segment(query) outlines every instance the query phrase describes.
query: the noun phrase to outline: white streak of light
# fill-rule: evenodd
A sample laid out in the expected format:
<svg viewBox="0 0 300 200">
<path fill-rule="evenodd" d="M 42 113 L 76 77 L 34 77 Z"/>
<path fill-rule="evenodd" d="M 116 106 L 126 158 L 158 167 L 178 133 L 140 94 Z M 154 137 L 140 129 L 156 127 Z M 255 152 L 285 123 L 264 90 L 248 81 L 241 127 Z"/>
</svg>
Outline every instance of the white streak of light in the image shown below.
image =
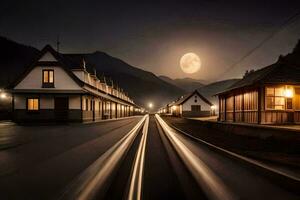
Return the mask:
<svg viewBox="0 0 300 200">
<path fill-rule="evenodd" d="M 171 143 L 185 164 L 191 172 L 198 183 L 202 187 L 203 191 L 207 194 L 209 198 L 216 200 L 230 200 L 237 199 L 228 189 L 222 181 L 221 179 L 216 176 L 212 170 L 210 170 L 208 166 L 202 161 L 192 152 L 188 148 L 185 144 L 180 141 L 173 130 L 163 121 L 161 117 L 156 114 L 156 117 Z"/>
</svg>

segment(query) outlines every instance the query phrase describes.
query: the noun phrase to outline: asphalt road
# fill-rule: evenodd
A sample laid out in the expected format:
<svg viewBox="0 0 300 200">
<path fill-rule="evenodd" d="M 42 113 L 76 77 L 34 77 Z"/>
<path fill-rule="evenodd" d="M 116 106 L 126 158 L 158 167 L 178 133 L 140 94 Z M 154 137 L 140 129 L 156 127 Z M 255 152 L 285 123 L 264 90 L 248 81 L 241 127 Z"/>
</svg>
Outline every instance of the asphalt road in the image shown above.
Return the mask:
<svg viewBox="0 0 300 200">
<path fill-rule="evenodd" d="M 107 122 L 91 124 L 50 126 L 33 126 L 27 127 L 11 126 L 7 127 L 7 131 L 14 134 L 10 140 L 16 141 L 17 145 L 11 145 L 15 147 L 0 151 L 0 189 L 1 199 L 52 199 L 57 197 L 71 181 L 108 149 L 134 127 L 141 117 L 133 118 Z M 15 135 L 21 135 L 21 140 L 15 137 Z M 28 137 L 23 136 L 28 134 Z"/>
<path fill-rule="evenodd" d="M 10 148 L 0 151 L 0 189 L 1 199 L 58 199 L 66 190 L 70 184 L 76 189 L 79 177 L 92 178 L 88 190 L 80 189 L 86 194 L 92 191 L 92 195 L 84 196 L 93 199 L 129 199 L 133 183 L 141 187 L 141 199 L 153 200 L 170 199 L 264 199 L 300 199 L 298 195 L 272 181 L 258 172 L 254 169 L 215 151 L 208 147 L 179 133 L 157 118 L 152 114 L 149 119 L 149 126 L 144 123 L 136 131 L 131 133 L 143 118 L 139 117 L 95 124 L 67 126 L 21 127 L 16 127 L 12 132 L 13 126 L 3 130 L 9 130 L 15 136 L 16 131 L 23 135 L 27 131 L 28 137 L 22 136 L 22 140 L 15 138 L 16 144 Z M 102 172 L 105 167 L 109 178 L 98 177 Z M 106 182 L 98 188 L 100 180 Z M 132 191 L 139 191 L 134 186 Z M 134 182 L 136 177 L 140 181 Z M 146 146 L 143 146 L 143 137 Z"/>
</svg>

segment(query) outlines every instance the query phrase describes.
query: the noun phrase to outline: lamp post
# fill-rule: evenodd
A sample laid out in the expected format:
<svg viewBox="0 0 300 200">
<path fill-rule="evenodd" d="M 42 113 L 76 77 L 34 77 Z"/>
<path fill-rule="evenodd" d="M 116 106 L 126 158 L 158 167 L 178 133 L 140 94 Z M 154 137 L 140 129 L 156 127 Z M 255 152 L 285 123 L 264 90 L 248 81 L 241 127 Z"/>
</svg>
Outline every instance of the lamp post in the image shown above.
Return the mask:
<svg viewBox="0 0 300 200">
<path fill-rule="evenodd" d="M 149 110 L 149 115 L 153 107 L 153 104 L 151 102 L 148 104 Z"/>
</svg>

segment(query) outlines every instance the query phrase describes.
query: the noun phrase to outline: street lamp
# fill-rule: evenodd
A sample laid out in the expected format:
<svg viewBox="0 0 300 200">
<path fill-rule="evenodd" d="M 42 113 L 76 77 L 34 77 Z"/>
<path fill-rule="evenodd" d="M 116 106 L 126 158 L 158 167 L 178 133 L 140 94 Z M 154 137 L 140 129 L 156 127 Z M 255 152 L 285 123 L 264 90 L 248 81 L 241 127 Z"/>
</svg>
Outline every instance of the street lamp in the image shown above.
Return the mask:
<svg viewBox="0 0 300 200">
<path fill-rule="evenodd" d="M 7 95 L 3 90 L 0 90 L 0 98 L 2 99 L 6 99 Z"/>
<path fill-rule="evenodd" d="M 148 106 L 150 109 L 154 106 L 153 105 L 152 103 L 149 103 Z"/>
</svg>

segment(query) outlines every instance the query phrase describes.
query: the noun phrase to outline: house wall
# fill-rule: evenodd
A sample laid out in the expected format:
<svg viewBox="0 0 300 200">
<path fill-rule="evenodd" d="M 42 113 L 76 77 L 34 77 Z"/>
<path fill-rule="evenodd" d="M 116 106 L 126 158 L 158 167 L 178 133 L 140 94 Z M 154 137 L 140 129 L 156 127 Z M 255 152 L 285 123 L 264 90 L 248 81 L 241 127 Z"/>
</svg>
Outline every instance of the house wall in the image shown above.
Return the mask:
<svg viewBox="0 0 300 200">
<path fill-rule="evenodd" d="M 182 107 L 182 111 L 191 111 L 191 105 L 201 105 L 201 110 L 204 111 L 210 111 L 210 105 L 205 102 L 201 99 L 199 95 L 196 94 L 194 95 L 193 96 L 183 103 Z M 195 99 L 197 99 L 197 102 L 195 102 Z M 197 96 L 196 98 L 194 97 Z"/>
<path fill-rule="evenodd" d="M 258 90 L 256 89 L 252 89 L 254 90 L 236 92 L 233 94 L 225 96 L 220 96 L 219 109 L 219 120 L 221 121 L 236 122 L 257 123 L 258 123 Z"/>
<path fill-rule="evenodd" d="M 83 107 L 82 114 L 82 120 L 85 121 L 92 121 L 93 119 L 92 102 L 92 96 L 88 95 L 83 95 L 82 98 L 82 103 Z"/>
<path fill-rule="evenodd" d="M 69 108 L 67 111 L 67 116 L 66 120 L 71 121 L 81 121 L 81 116 L 80 95 L 76 95 L 74 94 L 70 95 L 56 94 L 14 94 L 14 115 L 13 117 L 15 121 L 20 122 L 43 121 L 48 122 L 52 122 L 56 121 L 55 106 L 55 97 L 68 97 L 69 101 Z M 39 98 L 40 108 L 38 111 L 34 112 L 27 111 L 27 99 L 32 97 Z"/>
<path fill-rule="evenodd" d="M 270 124 L 300 123 L 300 85 L 267 85 L 259 88 L 248 91 L 244 91 L 239 93 L 237 92 L 233 95 L 219 96 L 220 108 L 219 120 L 222 121 L 251 123 Z M 273 109 L 267 107 L 267 100 L 268 96 L 266 91 L 267 87 L 270 88 L 290 88 L 293 92 L 293 97 L 285 97 L 283 91 L 281 94 L 277 94 L 274 96 L 284 99 L 283 109 L 279 109 L 276 107 Z M 291 99 L 292 103 L 292 107 L 290 110 L 287 106 L 287 99 Z M 232 109 L 232 105 L 234 105 L 234 112 Z M 234 102 L 232 101 L 232 97 L 234 98 Z M 234 114 L 233 116 L 231 115 L 232 111 Z"/>
<path fill-rule="evenodd" d="M 173 106 L 171 110 L 172 111 L 172 115 L 184 117 L 206 117 L 211 115 L 211 105 L 210 105 L 203 101 L 199 95 L 197 94 L 195 94 L 192 96 L 183 103 L 177 106 Z M 199 111 L 192 111 L 191 106 L 194 105 L 199 105 L 201 106 L 201 110 Z"/>
</svg>

